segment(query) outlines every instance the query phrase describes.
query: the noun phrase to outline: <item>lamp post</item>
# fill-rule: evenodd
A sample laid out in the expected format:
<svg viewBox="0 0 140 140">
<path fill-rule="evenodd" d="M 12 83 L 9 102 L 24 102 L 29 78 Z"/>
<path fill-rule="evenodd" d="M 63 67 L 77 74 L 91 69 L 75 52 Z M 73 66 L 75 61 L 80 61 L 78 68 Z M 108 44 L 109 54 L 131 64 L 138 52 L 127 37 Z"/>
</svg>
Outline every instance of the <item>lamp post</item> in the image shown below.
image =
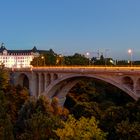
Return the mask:
<svg viewBox="0 0 140 140">
<path fill-rule="evenodd" d="M 107 65 L 107 51 L 109 51 L 109 49 L 105 49 L 105 68 Z"/>
<path fill-rule="evenodd" d="M 63 65 L 63 55 L 61 54 L 59 54 L 59 61 L 58 61 L 61 66 Z"/>
<path fill-rule="evenodd" d="M 132 68 L 132 49 L 128 49 L 128 54 L 130 54 L 130 65 Z"/>
<path fill-rule="evenodd" d="M 45 66 L 45 59 L 43 55 L 41 58 L 43 61 L 43 66 Z"/>
<path fill-rule="evenodd" d="M 90 53 L 88 52 L 87 51 L 86 55 L 88 59 L 88 65 L 90 65 Z"/>
</svg>

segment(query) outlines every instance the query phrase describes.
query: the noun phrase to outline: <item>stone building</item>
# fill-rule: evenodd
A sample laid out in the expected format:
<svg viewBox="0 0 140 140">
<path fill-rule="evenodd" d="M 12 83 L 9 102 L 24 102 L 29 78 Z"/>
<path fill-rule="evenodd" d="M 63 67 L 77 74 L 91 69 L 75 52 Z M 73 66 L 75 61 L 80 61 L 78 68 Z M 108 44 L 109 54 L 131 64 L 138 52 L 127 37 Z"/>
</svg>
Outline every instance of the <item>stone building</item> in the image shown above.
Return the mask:
<svg viewBox="0 0 140 140">
<path fill-rule="evenodd" d="M 1 66 L 3 64 L 5 67 L 10 68 L 28 68 L 32 66 L 30 64 L 34 57 L 37 57 L 41 54 L 39 53 L 40 51 L 35 48 L 37 47 L 33 47 L 33 49 L 29 50 L 9 50 L 5 48 L 4 43 L 2 43 L 0 49 L 0 62 Z"/>
</svg>

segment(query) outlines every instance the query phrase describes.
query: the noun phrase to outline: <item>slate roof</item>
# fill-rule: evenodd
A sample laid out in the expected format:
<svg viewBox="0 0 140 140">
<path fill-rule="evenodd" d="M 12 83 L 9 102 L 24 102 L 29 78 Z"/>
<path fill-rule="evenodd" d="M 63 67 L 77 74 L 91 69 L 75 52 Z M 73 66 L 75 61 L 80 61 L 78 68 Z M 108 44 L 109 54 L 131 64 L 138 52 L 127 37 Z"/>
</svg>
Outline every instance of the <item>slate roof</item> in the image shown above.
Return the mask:
<svg viewBox="0 0 140 140">
<path fill-rule="evenodd" d="M 0 53 L 1 53 L 5 50 L 10 54 L 16 53 L 20 54 L 24 53 L 22 54 L 29 53 L 38 53 L 36 52 L 40 53 L 49 52 L 45 50 L 37 50 L 36 46 L 35 46 L 30 50 L 7 50 L 4 45 L 4 43 L 2 43 L 0 49 Z"/>
</svg>

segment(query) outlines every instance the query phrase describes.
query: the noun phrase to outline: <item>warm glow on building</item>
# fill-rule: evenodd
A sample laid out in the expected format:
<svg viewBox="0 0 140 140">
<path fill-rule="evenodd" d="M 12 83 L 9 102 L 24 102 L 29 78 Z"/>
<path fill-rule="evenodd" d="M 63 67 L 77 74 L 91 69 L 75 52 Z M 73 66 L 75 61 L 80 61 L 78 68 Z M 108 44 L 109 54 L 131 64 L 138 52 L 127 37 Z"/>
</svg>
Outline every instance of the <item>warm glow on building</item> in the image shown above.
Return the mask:
<svg viewBox="0 0 140 140">
<path fill-rule="evenodd" d="M 5 67 L 10 68 L 27 68 L 32 66 L 30 64 L 34 57 L 39 56 L 39 52 L 38 54 L 36 47 L 32 48 L 34 49 L 28 50 L 7 50 L 4 45 L 2 42 L 0 50 L 0 62 L 2 65 L 3 63 Z"/>
</svg>

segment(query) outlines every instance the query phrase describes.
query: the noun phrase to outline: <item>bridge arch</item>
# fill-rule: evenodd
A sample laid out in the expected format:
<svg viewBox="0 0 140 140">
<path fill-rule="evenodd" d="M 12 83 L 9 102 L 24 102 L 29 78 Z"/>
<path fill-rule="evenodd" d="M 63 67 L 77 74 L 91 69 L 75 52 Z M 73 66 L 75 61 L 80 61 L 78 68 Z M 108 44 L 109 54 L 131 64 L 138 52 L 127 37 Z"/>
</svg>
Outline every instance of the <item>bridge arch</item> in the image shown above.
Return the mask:
<svg viewBox="0 0 140 140">
<path fill-rule="evenodd" d="M 134 88 L 134 84 L 133 80 L 130 76 L 126 76 L 122 78 L 122 85 L 123 83 L 126 87 L 131 89 L 132 91 Z"/>
<path fill-rule="evenodd" d="M 26 87 L 28 90 L 30 86 L 29 83 L 29 78 L 26 74 L 22 73 L 19 75 L 18 82 L 18 84 L 22 86 L 22 87 Z"/>
<path fill-rule="evenodd" d="M 115 86 L 116 87 L 120 89 L 126 93 L 134 99 L 136 100 L 137 99 L 132 90 L 131 89 L 131 88 L 126 88 L 126 86 L 123 86 L 122 83 L 118 82 L 117 82 L 114 80 L 108 78 L 108 80 L 106 77 L 89 74 L 85 75 L 81 74 L 70 74 L 66 76 L 65 76 L 60 79 L 59 78 L 50 84 L 47 89 L 43 94 L 44 95 L 48 96 L 50 98 L 54 98 L 52 97 L 57 96 L 60 100 L 61 103 L 59 104 L 63 105 L 65 101 L 66 97 L 66 96 L 72 87 L 76 85 L 79 81 L 80 80 L 86 78 L 91 78 L 103 81 Z M 124 78 L 124 84 L 127 80 L 131 80 L 128 82 L 131 82 L 131 87 L 132 87 L 132 83 L 133 83 L 130 78 L 126 77 L 128 78 Z"/>
</svg>

